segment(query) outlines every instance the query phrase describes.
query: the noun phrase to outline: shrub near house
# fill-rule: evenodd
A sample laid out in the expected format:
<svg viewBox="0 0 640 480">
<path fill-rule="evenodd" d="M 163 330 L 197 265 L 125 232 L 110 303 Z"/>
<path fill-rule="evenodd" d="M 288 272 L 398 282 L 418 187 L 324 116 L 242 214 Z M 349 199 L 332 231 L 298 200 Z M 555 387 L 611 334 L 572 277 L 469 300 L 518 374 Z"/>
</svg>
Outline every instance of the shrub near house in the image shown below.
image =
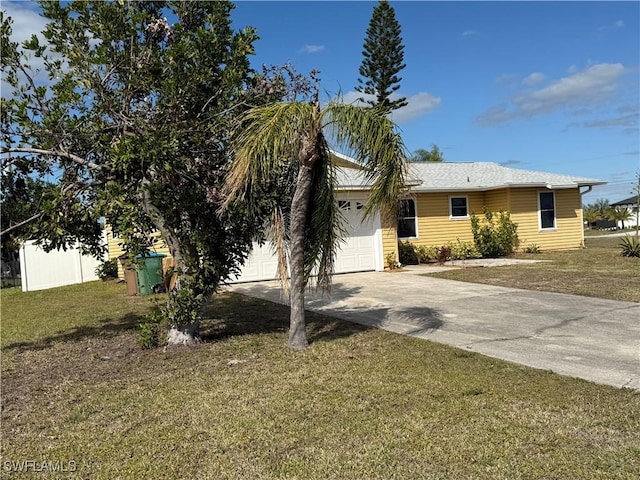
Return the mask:
<svg viewBox="0 0 640 480">
<path fill-rule="evenodd" d="M 507 256 L 513 254 L 518 245 L 517 225 L 511 221 L 509 212 L 500 211 L 497 216 L 489 210 L 485 209 L 482 221 L 474 214 L 471 215 L 471 228 L 473 235 L 475 245 L 482 257 L 490 258 Z"/>
</svg>

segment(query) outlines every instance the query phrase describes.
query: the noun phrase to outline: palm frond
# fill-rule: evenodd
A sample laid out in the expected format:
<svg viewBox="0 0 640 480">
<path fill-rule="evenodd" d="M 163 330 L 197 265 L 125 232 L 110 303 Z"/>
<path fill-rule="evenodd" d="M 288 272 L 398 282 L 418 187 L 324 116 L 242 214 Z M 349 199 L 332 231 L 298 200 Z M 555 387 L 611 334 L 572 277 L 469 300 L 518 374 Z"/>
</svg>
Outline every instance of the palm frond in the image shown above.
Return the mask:
<svg viewBox="0 0 640 480">
<path fill-rule="evenodd" d="M 288 257 L 287 253 L 288 249 L 288 240 L 286 222 L 283 212 L 281 208 L 274 208 L 270 222 L 269 237 L 273 244 L 278 261 L 277 271 L 277 275 L 281 285 L 284 296 L 288 296 L 289 290 L 289 280 Z"/>
<path fill-rule="evenodd" d="M 406 149 L 400 135 L 396 130 L 395 124 L 380 110 L 335 102 L 330 102 L 323 111 L 323 120 L 340 147 L 348 150 L 358 163 L 362 164 L 372 185 L 365 210 L 365 219 L 379 209 L 386 215 L 396 212 L 400 196 L 406 192 Z"/>
<path fill-rule="evenodd" d="M 334 272 L 334 262 L 338 247 L 344 236 L 343 219 L 334 197 L 334 192 L 337 185 L 335 166 L 331 160 L 331 154 L 327 142 L 322 138 L 320 148 L 323 155 L 315 162 L 313 172 L 313 184 L 310 201 L 309 210 L 310 214 L 307 222 L 305 234 L 305 284 L 312 275 L 316 275 L 316 285 L 326 293 L 330 291 L 332 276 Z"/>
<path fill-rule="evenodd" d="M 241 118 L 231 143 L 234 161 L 226 179 L 225 192 L 227 204 L 239 196 L 242 197 L 249 192 L 248 186 L 261 184 L 268 181 L 275 171 L 287 163 L 294 161 L 303 133 L 309 130 L 312 106 L 302 102 L 280 102 L 250 109 Z"/>
</svg>

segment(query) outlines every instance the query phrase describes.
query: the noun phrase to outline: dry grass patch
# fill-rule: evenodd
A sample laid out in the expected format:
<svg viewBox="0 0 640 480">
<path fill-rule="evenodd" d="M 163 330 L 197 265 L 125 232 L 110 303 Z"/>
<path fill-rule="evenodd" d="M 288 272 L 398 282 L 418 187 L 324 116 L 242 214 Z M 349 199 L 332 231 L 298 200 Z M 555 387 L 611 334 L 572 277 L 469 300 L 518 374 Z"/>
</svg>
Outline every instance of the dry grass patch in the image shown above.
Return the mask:
<svg viewBox="0 0 640 480">
<path fill-rule="evenodd" d="M 122 285 L 98 283 L 31 294 L 2 292 L 2 460 L 76 461 L 76 478 L 101 479 L 273 479 L 389 479 L 394 478 L 477 479 L 554 478 L 588 479 L 633 478 L 640 469 L 640 395 L 630 390 L 620 390 L 488 358 L 481 355 L 309 313 L 310 349 L 296 353 L 285 347 L 288 310 L 281 305 L 233 294 L 220 295 L 210 304 L 204 324 L 205 342 L 194 348 L 143 351 L 136 347 L 135 319 L 150 305 L 146 299 L 128 299 Z M 44 305 L 55 305 L 48 317 Z M 9 478 L 34 478 L 32 473 Z M 5 369 L 5 354 L 13 358 Z"/>
<path fill-rule="evenodd" d="M 556 251 L 544 252 L 540 254 L 520 254 L 517 258 L 549 260 L 546 262 L 486 268 L 474 268 L 448 271 L 428 275 L 455 280 L 532 290 L 555 292 L 634 302 L 640 302 L 640 259 L 621 256 L 619 246 L 621 238 L 596 238 L 586 238 L 586 248 L 578 250 Z"/>
</svg>

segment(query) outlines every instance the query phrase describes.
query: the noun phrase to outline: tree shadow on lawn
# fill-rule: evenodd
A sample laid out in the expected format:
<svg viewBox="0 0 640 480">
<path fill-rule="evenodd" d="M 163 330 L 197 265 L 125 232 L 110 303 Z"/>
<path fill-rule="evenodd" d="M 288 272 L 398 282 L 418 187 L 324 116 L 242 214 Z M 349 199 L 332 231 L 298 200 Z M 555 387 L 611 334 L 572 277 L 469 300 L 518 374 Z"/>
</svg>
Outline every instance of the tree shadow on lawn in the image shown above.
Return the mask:
<svg viewBox="0 0 640 480">
<path fill-rule="evenodd" d="M 290 311 L 289 306 L 276 302 L 238 293 L 227 293 L 211 301 L 205 309 L 201 326 L 201 339 L 205 342 L 215 342 L 237 336 L 267 334 L 279 334 L 286 336 L 289 326 L 289 319 Z M 350 336 L 369 329 L 365 326 L 344 321 L 315 312 L 306 310 L 305 315 L 308 335 L 310 342 Z"/>
<path fill-rule="evenodd" d="M 384 305 L 360 295 L 362 288 L 346 286 L 338 283 L 333 286 L 331 296 L 323 297 L 319 292 L 307 291 L 307 301 L 306 320 L 309 343 L 328 341 L 351 336 L 373 328 L 382 328 L 410 335 L 419 335 L 442 328 L 444 323 L 438 310 L 422 307 Z M 215 296 L 203 309 L 201 328 L 201 337 L 204 342 L 216 342 L 230 337 L 257 334 L 286 334 L 288 330 L 290 310 L 288 305 L 283 304 L 278 291 L 260 284 L 245 287 L 241 293 L 225 293 Z M 58 343 L 77 342 L 90 338 L 111 339 L 123 333 L 135 331 L 144 316 L 130 313 L 118 319 L 110 318 L 102 320 L 100 325 L 75 327 L 38 340 L 12 343 L 2 348 L 6 351 L 44 350 Z"/>
<path fill-rule="evenodd" d="M 20 342 L 16 342 L 5 346 L 1 349 L 5 351 L 15 350 L 17 353 L 25 350 L 42 350 L 50 348 L 57 343 L 78 342 L 88 338 L 97 338 L 106 339 L 115 337 L 124 332 L 134 330 L 142 320 L 144 316 L 130 313 L 118 319 L 109 318 L 101 320 L 101 325 L 89 326 L 78 326 L 66 331 L 61 331 L 49 336 L 32 341 Z"/>
<path fill-rule="evenodd" d="M 335 283 L 329 296 L 324 296 L 319 292 L 308 290 L 306 296 L 306 320 L 309 343 L 332 340 L 353 335 L 371 328 L 381 328 L 408 335 L 419 335 L 428 333 L 441 328 L 445 324 L 439 311 L 423 306 L 404 306 L 388 305 L 362 295 L 362 288 Z M 211 317 L 203 322 L 203 341 L 216 341 L 229 336 L 277 332 L 285 334 L 288 330 L 290 309 L 284 302 L 279 288 L 264 283 L 244 284 L 237 292 L 224 295 L 235 300 L 226 305 L 230 310 L 219 308 L 222 304 L 214 300 L 208 305 Z"/>
</svg>

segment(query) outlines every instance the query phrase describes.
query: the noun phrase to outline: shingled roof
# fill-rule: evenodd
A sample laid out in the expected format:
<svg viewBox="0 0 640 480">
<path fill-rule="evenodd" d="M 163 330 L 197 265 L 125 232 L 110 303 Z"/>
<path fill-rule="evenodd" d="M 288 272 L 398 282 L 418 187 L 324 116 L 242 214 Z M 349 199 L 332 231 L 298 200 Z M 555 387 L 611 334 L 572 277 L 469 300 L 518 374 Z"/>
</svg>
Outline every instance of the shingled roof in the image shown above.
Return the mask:
<svg viewBox="0 0 640 480">
<path fill-rule="evenodd" d="M 554 189 L 572 188 L 606 184 L 606 182 L 597 179 L 510 168 L 495 163 L 487 162 L 451 163 L 414 163 L 408 164 L 408 182 L 414 192 L 461 191 L 485 191 L 502 188 L 513 188 L 534 187 Z M 338 174 L 340 189 L 367 189 L 369 185 L 362 171 L 346 168 L 340 168 Z"/>
<path fill-rule="evenodd" d="M 638 196 L 636 195 L 620 201 L 618 202 L 612 203 L 611 206 L 620 206 L 637 205 L 638 201 Z"/>
</svg>

